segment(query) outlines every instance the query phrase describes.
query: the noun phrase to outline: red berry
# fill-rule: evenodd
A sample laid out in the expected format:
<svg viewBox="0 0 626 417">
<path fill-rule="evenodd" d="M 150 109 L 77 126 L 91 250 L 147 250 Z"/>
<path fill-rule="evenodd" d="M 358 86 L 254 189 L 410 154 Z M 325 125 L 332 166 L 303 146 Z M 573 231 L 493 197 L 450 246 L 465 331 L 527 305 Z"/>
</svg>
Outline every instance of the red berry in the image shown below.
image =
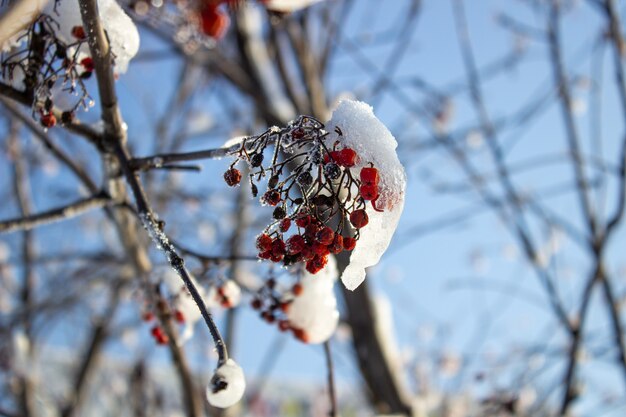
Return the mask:
<svg viewBox="0 0 626 417">
<path fill-rule="evenodd" d="M 303 287 L 302 284 L 298 283 L 297 283 L 292 286 L 292 292 L 294 295 L 295 296 L 299 296 L 301 295 L 303 291 Z"/>
<path fill-rule="evenodd" d="M 328 260 L 327 256 L 323 256 L 315 255 L 311 260 L 307 261 L 306 266 L 307 271 L 312 274 L 315 274 L 321 270 L 326 266 Z"/>
<path fill-rule="evenodd" d="M 306 245 L 304 238 L 300 235 L 292 235 L 287 241 L 287 253 L 290 255 L 295 255 L 299 253 L 303 250 Z"/>
<path fill-rule="evenodd" d="M 350 221 L 353 226 L 358 229 L 363 227 L 367 225 L 369 220 L 366 211 L 363 209 L 359 209 L 357 210 L 356 210 L 350 214 Z"/>
<path fill-rule="evenodd" d="M 263 311 L 265 312 L 261 313 L 261 317 L 267 322 L 269 323 L 273 323 L 275 321 L 275 317 L 272 313 L 268 311 Z"/>
<path fill-rule="evenodd" d="M 227 14 L 221 11 L 214 5 L 206 5 L 200 13 L 201 27 L 203 33 L 208 36 L 212 37 L 216 39 L 221 39 L 224 35 L 230 23 Z"/>
<path fill-rule="evenodd" d="M 271 237 L 267 234 L 263 233 L 264 234 L 259 235 L 256 240 L 256 246 L 261 252 L 265 252 L 271 250 L 273 241 Z"/>
<path fill-rule="evenodd" d="M 327 245 L 322 244 L 318 242 L 314 242 L 312 246 L 313 252 L 317 255 L 321 256 L 325 256 L 329 254 L 331 252 L 330 251 Z"/>
<path fill-rule="evenodd" d="M 163 333 L 162 329 L 158 326 L 154 326 L 153 328 L 152 326 L 151 332 L 152 336 L 157 337 Z"/>
<path fill-rule="evenodd" d="M 309 225 L 311 223 L 312 217 L 308 215 L 304 215 L 297 218 L 295 222 L 298 227 L 305 227 Z"/>
<path fill-rule="evenodd" d="M 278 324 L 279 330 L 283 332 L 289 329 L 290 327 L 290 325 L 288 321 L 286 320 L 280 320 Z"/>
<path fill-rule="evenodd" d="M 334 236 L 334 232 L 330 227 L 326 226 L 317 232 L 316 236 L 316 240 L 320 243 L 324 245 L 329 245 L 333 242 Z"/>
<path fill-rule="evenodd" d="M 221 307 L 226 308 L 230 308 L 232 307 L 232 303 L 227 297 L 223 297 L 221 301 L 220 302 Z"/>
<path fill-rule="evenodd" d="M 306 245 L 302 250 L 300 253 L 300 256 L 303 261 L 308 261 L 312 259 L 315 255 L 312 246 L 308 245 Z"/>
<path fill-rule="evenodd" d="M 355 247 L 357 242 L 355 238 L 349 237 L 343 237 L 343 246 L 346 251 L 352 251 Z"/>
<path fill-rule="evenodd" d="M 156 337 L 156 340 L 157 344 L 162 345 L 168 344 L 169 340 L 169 337 L 165 334 L 163 333 Z"/>
<path fill-rule="evenodd" d="M 50 128 L 55 126 L 57 121 L 55 116 L 51 113 L 47 113 L 43 115 L 42 114 L 41 121 L 42 126 L 47 127 L 45 128 Z"/>
<path fill-rule="evenodd" d="M 341 158 L 341 156 L 340 151 L 330 151 L 324 158 L 324 162 L 327 163 L 331 161 L 338 163 Z"/>
<path fill-rule="evenodd" d="M 343 251 L 343 237 L 339 234 L 335 234 L 332 244 L 328 246 L 329 251 L 334 254 L 337 254 Z"/>
<path fill-rule="evenodd" d="M 297 339 L 305 343 L 308 343 L 309 339 L 309 338 L 306 332 L 302 329 L 296 328 L 292 328 L 294 335 Z"/>
<path fill-rule="evenodd" d="M 360 178 L 361 182 L 365 185 L 373 185 L 377 186 L 379 183 L 379 176 L 378 169 L 371 167 L 363 167 L 360 172 Z"/>
<path fill-rule="evenodd" d="M 287 313 L 291 304 L 291 302 L 283 302 L 280 304 L 280 308 L 282 312 Z"/>
<path fill-rule="evenodd" d="M 269 251 L 264 251 L 259 253 L 258 256 L 261 259 L 266 259 L 264 260 L 270 259 L 272 255 L 271 250 L 267 250 Z"/>
<path fill-rule="evenodd" d="M 224 179 L 227 184 L 227 185 L 232 187 L 238 185 L 240 182 L 242 177 L 241 173 L 238 169 L 234 168 L 229 168 L 224 174 Z"/>
<path fill-rule="evenodd" d="M 185 323 L 185 319 L 184 315 L 180 310 L 176 310 L 174 314 L 175 316 L 176 321 L 181 324 L 184 323 Z"/>
<path fill-rule="evenodd" d="M 360 186 L 359 191 L 360 195 L 362 196 L 364 200 L 376 200 L 378 197 L 378 186 L 374 185 L 371 185 L 365 184 Z"/>
<path fill-rule="evenodd" d="M 83 27 L 81 26 L 74 26 L 71 31 L 72 36 L 79 40 L 85 39 L 86 38 L 86 34 Z"/>
<path fill-rule="evenodd" d="M 355 151 L 351 148 L 347 148 L 342 150 L 339 153 L 339 159 L 335 158 L 339 165 L 341 165 L 345 167 L 351 167 L 355 165 L 356 163 L 357 155 Z"/>
<path fill-rule="evenodd" d="M 85 57 L 80 61 L 80 65 L 82 65 L 86 72 L 93 72 L 95 67 L 94 66 L 93 59 L 90 57 Z"/>
<path fill-rule="evenodd" d="M 279 230 L 284 233 L 288 231 L 291 225 L 291 220 L 290 218 L 286 218 L 282 220 L 279 225 Z"/>
<path fill-rule="evenodd" d="M 285 243 L 282 239 L 278 238 L 272 242 L 271 251 L 273 255 L 284 255 L 286 252 L 286 247 Z"/>
<path fill-rule="evenodd" d="M 152 312 L 148 311 L 147 311 L 142 314 L 142 320 L 148 322 L 153 320 L 154 319 L 154 315 Z"/>
<path fill-rule="evenodd" d="M 265 193 L 263 197 L 263 201 L 267 204 L 271 206 L 275 206 L 281 201 L 281 197 L 279 192 L 275 190 L 270 190 Z"/>
<path fill-rule="evenodd" d="M 320 229 L 318 225 L 314 223 L 312 223 L 305 227 L 304 237 L 310 242 L 314 242 L 316 239 L 317 234 L 319 230 Z"/>
<path fill-rule="evenodd" d="M 256 298 L 254 298 L 251 303 L 251 307 L 256 310 L 260 309 L 262 306 L 262 302 L 260 299 Z"/>
</svg>

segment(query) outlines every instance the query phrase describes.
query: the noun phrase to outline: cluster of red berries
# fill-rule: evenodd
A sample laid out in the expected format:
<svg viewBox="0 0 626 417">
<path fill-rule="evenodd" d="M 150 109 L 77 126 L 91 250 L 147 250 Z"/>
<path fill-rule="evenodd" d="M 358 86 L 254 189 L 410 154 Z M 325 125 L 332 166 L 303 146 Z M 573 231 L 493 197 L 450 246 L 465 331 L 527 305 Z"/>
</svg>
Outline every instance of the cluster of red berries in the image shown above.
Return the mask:
<svg viewBox="0 0 626 417">
<path fill-rule="evenodd" d="M 266 192 L 260 197 L 263 204 L 273 207 L 273 221 L 256 240 L 259 258 L 282 263 L 286 266 L 301 262 L 305 263 L 307 271 L 314 274 L 324 268 L 330 255 L 353 250 L 360 235 L 359 230 L 367 225 L 369 220 L 365 207 L 368 200 L 377 211 L 375 203 L 379 196 L 380 179 L 378 169 L 371 164 L 360 169 L 358 177 L 353 173 L 357 164 L 362 163 L 356 151 L 349 147 L 339 148 L 340 140 L 336 141 L 331 148 L 325 144 L 329 136 L 317 120 L 304 116 L 285 129 L 272 128 L 260 135 L 244 139 L 239 147 L 231 153 L 237 157 L 224 174 L 224 180 L 230 186 L 237 186 L 242 180 L 242 172 L 234 167 L 239 160 L 246 161 L 251 169 L 250 182 L 253 196 L 258 196 L 258 188 L 255 182 L 264 177 L 268 178 Z M 273 159 L 264 167 L 264 150 L 270 146 L 274 146 Z M 278 160 L 278 150 L 284 151 L 285 160 Z M 290 162 L 289 175 L 283 175 L 284 167 Z M 342 137 L 342 132 L 337 128 L 336 133 Z"/>
<path fill-rule="evenodd" d="M 291 300 L 285 300 L 276 290 L 276 281 L 273 279 L 269 279 L 252 300 L 251 306 L 254 310 L 259 311 L 260 317 L 269 324 L 276 324 L 278 328 L 281 332 L 291 331 L 295 338 L 305 343 L 308 343 L 308 336 L 305 330 L 292 326 L 286 316 L 291 304 Z M 303 286 L 298 282 L 291 287 L 290 296 L 297 297 L 303 293 Z"/>
<path fill-rule="evenodd" d="M 155 341 L 159 345 L 164 345 L 168 344 L 169 340 L 168 336 L 160 325 L 156 324 L 151 328 L 150 332 Z M 184 314 L 179 310 L 173 310 L 173 318 L 180 324 L 185 324 L 185 319 Z M 155 320 L 155 316 L 153 312 L 149 311 L 145 311 L 142 315 L 142 320 L 147 323 Z M 158 302 L 157 308 L 161 309 L 168 310 L 167 304 L 163 299 Z"/>
<path fill-rule="evenodd" d="M 217 297 L 221 307 L 225 308 L 225 309 L 234 307 L 233 306 L 233 302 L 226 293 L 226 292 L 223 286 L 221 286 L 217 288 Z"/>
</svg>

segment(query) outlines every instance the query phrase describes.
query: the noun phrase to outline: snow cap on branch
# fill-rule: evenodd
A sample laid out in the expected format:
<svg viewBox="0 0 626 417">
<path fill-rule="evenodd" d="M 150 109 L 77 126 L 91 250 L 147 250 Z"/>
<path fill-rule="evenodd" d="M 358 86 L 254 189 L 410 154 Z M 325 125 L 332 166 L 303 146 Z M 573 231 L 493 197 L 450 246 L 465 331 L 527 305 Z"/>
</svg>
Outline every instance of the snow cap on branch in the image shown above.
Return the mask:
<svg viewBox="0 0 626 417">
<path fill-rule="evenodd" d="M 242 398 L 246 385 L 243 370 L 234 360 L 228 359 L 225 363 L 217 368 L 207 387 L 206 392 L 208 402 L 214 407 L 225 408 L 232 406 Z"/>
<path fill-rule="evenodd" d="M 125 73 L 130 61 L 138 52 L 140 40 L 138 30 L 130 18 L 115 0 L 98 0 L 99 15 L 107 35 L 114 58 L 116 73 Z M 77 41 L 72 32 L 74 28 L 83 26 L 78 0 L 59 0 L 56 2 L 51 0 L 43 12 L 59 22 L 59 27 L 55 31 L 55 35 L 64 42 L 70 44 Z M 80 52 L 89 53 L 88 46 L 83 44 Z"/>
<path fill-rule="evenodd" d="M 372 163 L 378 170 L 380 178 L 379 189 L 379 196 L 375 204 L 379 210 L 375 210 L 373 205 L 368 205 L 366 209 L 369 219 L 369 224 L 360 230 L 360 238 L 350 257 L 350 261 L 341 278 L 347 289 L 354 290 L 364 281 L 366 268 L 377 264 L 389 245 L 403 211 L 406 185 L 406 173 L 396 154 L 397 142 L 384 124 L 374 115 L 372 107 L 363 102 L 346 100 L 339 103 L 326 127 L 329 132 L 333 132 L 337 126 L 344 133 L 338 139 L 344 147 L 354 149 L 361 159 L 351 170 L 357 178 L 360 170 Z"/>
</svg>

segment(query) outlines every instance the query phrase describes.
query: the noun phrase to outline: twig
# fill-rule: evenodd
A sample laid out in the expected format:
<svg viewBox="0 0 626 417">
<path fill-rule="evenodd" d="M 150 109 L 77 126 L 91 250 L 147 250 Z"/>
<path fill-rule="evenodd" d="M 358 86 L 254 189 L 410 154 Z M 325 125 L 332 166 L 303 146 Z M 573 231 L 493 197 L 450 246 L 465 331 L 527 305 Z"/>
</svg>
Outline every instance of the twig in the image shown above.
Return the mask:
<svg viewBox="0 0 626 417">
<path fill-rule="evenodd" d="M 40 213 L 7 220 L 0 222 L 0 233 L 9 233 L 21 230 L 30 230 L 39 226 L 75 217 L 93 209 L 100 208 L 113 203 L 110 197 L 102 193 L 97 195 L 81 199 L 69 204 Z"/>
<path fill-rule="evenodd" d="M 328 392 L 330 404 L 329 414 L 328 412 L 329 417 L 337 417 L 337 406 L 335 386 L 334 377 L 334 372 L 332 356 L 330 347 L 330 343 L 331 342 L 327 341 L 323 343 L 327 370 Z"/>
</svg>

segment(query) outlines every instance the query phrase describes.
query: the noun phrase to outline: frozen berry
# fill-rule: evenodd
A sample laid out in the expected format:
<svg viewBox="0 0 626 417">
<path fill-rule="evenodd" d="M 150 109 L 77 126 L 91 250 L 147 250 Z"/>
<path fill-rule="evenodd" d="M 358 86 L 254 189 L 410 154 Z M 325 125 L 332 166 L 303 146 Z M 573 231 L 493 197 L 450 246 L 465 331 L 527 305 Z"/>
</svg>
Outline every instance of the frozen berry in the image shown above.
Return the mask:
<svg viewBox="0 0 626 417">
<path fill-rule="evenodd" d="M 179 323 L 185 323 L 185 319 L 184 315 L 180 310 L 176 310 L 174 314 L 175 318 L 175 320 Z"/>
<path fill-rule="evenodd" d="M 360 172 L 360 179 L 363 184 L 377 186 L 379 183 L 379 176 L 378 169 L 371 167 L 363 167 Z"/>
<path fill-rule="evenodd" d="M 338 164 L 332 163 L 328 163 L 330 164 L 325 165 L 324 170 L 325 175 L 329 178 L 333 180 L 334 180 L 338 179 L 341 175 L 341 169 Z"/>
<path fill-rule="evenodd" d="M 303 128 L 299 127 L 298 127 L 291 132 L 293 138 L 296 139 L 301 139 L 305 136 L 305 132 Z"/>
<path fill-rule="evenodd" d="M 352 149 L 351 148 L 342 149 L 339 153 L 338 159 L 335 160 L 341 165 L 345 167 L 351 167 L 355 165 L 356 163 L 357 156 L 356 152 Z"/>
<path fill-rule="evenodd" d="M 301 186 L 306 187 L 310 186 L 313 182 L 313 178 L 309 172 L 305 172 L 298 175 L 298 176 L 296 180 Z"/>
<path fill-rule="evenodd" d="M 356 210 L 350 214 L 350 221 L 353 226 L 358 229 L 363 227 L 367 225 L 369 220 L 366 211 L 363 209 L 359 209 L 357 210 Z"/>
<path fill-rule="evenodd" d="M 278 324 L 279 330 L 283 332 L 289 329 L 290 327 L 289 321 L 285 320 L 281 320 Z"/>
<path fill-rule="evenodd" d="M 287 253 L 291 255 L 294 255 L 300 253 L 304 248 L 306 244 L 304 238 L 300 235 L 292 235 L 287 241 Z"/>
<path fill-rule="evenodd" d="M 262 301 L 258 298 L 254 298 L 251 303 L 251 307 L 256 310 L 260 309 L 262 306 Z"/>
<path fill-rule="evenodd" d="M 282 207 L 276 207 L 273 212 L 273 217 L 278 220 L 285 218 L 286 214 L 286 210 Z"/>
<path fill-rule="evenodd" d="M 82 40 L 86 38 L 86 34 L 84 28 L 81 26 L 74 26 L 71 31 L 72 36 L 77 39 L 80 40 Z"/>
<path fill-rule="evenodd" d="M 263 201 L 267 204 L 271 206 L 275 206 L 281 201 L 281 197 L 279 192 L 275 190 L 270 190 L 265 193 L 263 197 Z"/>
<path fill-rule="evenodd" d="M 356 244 L 356 239 L 352 237 L 343 237 L 343 246 L 346 251 L 351 251 L 355 248 Z"/>
<path fill-rule="evenodd" d="M 329 245 L 333 242 L 334 236 L 334 232 L 330 227 L 326 226 L 317 232 L 316 239 L 318 242 L 324 245 Z"/>
<path fill-rule="evenodd" d="M 321 256 L 325 256 L 329 254 L 331 252 L 330 251 L 327 245 L 322 244 L 318 242 L 314 242 L 312 246 L 313 252 L 317 255 Z"/>
<path fill-rule="evenodd" d="M 308 226 L 311 222 L 312 221 L 312 217 L 308 215 L 304 215 L 299 217 L 296 219 L 296 225 L 299 227 L 304 227 Z"/>
<path fill-rule="evenodd" d="M 343 251 L 343 237 L 339 234 L 335 234 L 333 241 L 328 247 L 329 251 L 334 254 L 337 254 Z"/>
<path fill-rule="evenodd" d="M 311 260 L 307 261 L 306 265 L 306 269 L 309 273 L 314 274 L 315 274 L 321 270 L 325 267 L 328 261 L 328 260 L 327 256 L 325 256 L 315 255 Z"/>
<path fill-rule="evenodd" d="M 273 240 L 270 236 L 264 233 L 264 234 L 259 235 L 256 240 L 256 246 L 260 251 L 264 252 L 270 250 L 272 247 Z"/>
<path fill-rule="evenodd" d="M 224 179 L 227 184 L 228 185 L 232 187 L 238 185 L 240 182 L 242 177 L 241 173 L 238 169 L 234 168 L 229 168 L 224 174 Z"/>
<path fill-rule="evenodd" d="M 373 185 L 363 184 L 365 185 L 361 185 L 359 189 L 359 193 L 364 200 L 375 200 L 377 199 L 379 195 L 377 186 Z"/>
<path fill-rule="evenodd" d="M 250 159 L 250 163 L 252 167 L 257 167 L 261 166 L 262 163 L 264 158 L 263 154 L 259 153 L 254 153 Z"/>
<path fill-rule="evenodd" d="M 271 251 L 273 256 L 284 256 L 286 252 L 286 246 L 285 242 L 281 239 L 277 238 L 272 242 Z"/>
<path fill-rule="evenodd" d="M 291 219 L 289 218 L 285 218 L 280 222 L 279 226 L 279 230 L 284 233 L 288 231 L 291 225 Z"/>
</svg>

